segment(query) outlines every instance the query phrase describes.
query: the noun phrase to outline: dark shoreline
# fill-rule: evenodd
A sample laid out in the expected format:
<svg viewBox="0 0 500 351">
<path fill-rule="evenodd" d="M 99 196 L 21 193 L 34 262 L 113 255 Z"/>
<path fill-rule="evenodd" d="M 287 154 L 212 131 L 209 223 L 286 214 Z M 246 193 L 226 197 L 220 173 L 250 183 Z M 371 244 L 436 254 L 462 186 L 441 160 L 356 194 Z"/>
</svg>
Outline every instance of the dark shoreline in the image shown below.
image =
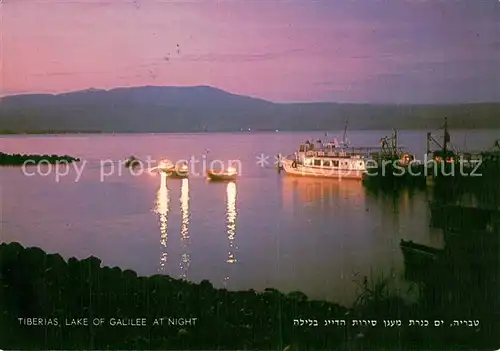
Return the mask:
<svg viewBox="0 0 500 351">
<path fill-rule="evenodd" d="M 20 166 L 27 165 L 50 164 L 66 163 L 67 164 L 80 161 L 80 159 L 66 155 L 62 156 L 56 155 L 35 155 L 13 154 L 7 154 L 0 151 L 0 166 Z"/>
<path fill-rule="evenodd" d="M 300 292 L 285 294 L 271 288 L 259 293 L 253 290 L 235 292 L 214 288 L 211 283 L 205 280 L 197 284 L 164 276 L 138 277 L 134 271 L 117 268 L 101 267 L 101 261 L 95 257 L 79 260 L 72 258 L 66 261 L 59 254 L 47 254 L 39 248 L 25 248 L 18 243 L 1 243 L 0 248 L 0 329 L 0 343 L 4 349 L 188 349 L 271 349 L 282 350 L 288 345 L 294 346 L 288 350 L 330 350 L 357 347 L 380 349 L 408 347 L 431 349 L 450 349 L 458 346 L 480 349 L 492 349 L 492 344 L 498 345 L 498 336 L 494 333 L 493 320 L 481 319 L 481 329 L 462 327 L 417 328 L 408 326 L 408 320 L 428 320 L 432 324 L 435 319 L 442 319 L 449 323 L 454 319 L 478 320 L 473 311 L 448 310 L 449 306 L 439 304 L 435 306 L 424 300 L 415 305 L 408 304 L 396 296 L 383 292 L 383 285 L 365 286 L 354 306 L 349 308 L 325 301 L 310 301 Z M 92 321 L 96 318 L 148 319 L 148 325 L 140 327 L 109 325 L 94 326 Z M 154 318 L 197 318 L 195 325 L 161 327 L 152 325 Z M 88 326 L 64 326 L 71 318 L 87 318 Z M 17 318 L 41 318 L 42 326 L 28 326 L 26 320 L 22 323 Z M 353 326 L 355 320 L 377 320 L 377 327 L 365 326 L 366 322 Z M 401 320 L 402 327 L 394 329 L 383 325 L 390 321 Z M 59 326 L 47 325 L 47 319 L 58 319 Z M 294 327 L 294 320 L 301 320 L 304 325 Z M 346 327 L 338 325 L 339 320 L 345 320 Z"/>
</svg>

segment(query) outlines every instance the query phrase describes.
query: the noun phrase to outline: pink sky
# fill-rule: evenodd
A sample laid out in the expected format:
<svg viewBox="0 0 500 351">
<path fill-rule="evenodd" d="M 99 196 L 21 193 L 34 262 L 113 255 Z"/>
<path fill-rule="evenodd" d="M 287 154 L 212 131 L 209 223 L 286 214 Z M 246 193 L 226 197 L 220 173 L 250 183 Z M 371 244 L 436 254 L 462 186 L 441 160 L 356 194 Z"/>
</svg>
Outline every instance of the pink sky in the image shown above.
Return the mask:
<svg viewBox="0 0 500 351">
<path fill-rule="evenodd" d="M 317 2 L 297 0 L 170 1 L 166 0 L 60 0 L 3 0 L 1 6 L 2 64 L 1 81 L 2 95 L 37 92 L 55 93 L 92 87 L 105 89 L 120 86 L 161 85 L 211 85 L 235 93 L 255 96 L 275 101 L 425 101 L 437 96 L 443 100 L 500 100 L 499 86 L 500 74 L 500 4 L 495 0 L 485 0 L 476 6 L 464 6 L 462 1 L 441 0 L 439 6 L 426 1 L 394 0 L 374 1 L 346 0 Z M 461 82 L 469 88 L 456 86 Z"/>
</svg>

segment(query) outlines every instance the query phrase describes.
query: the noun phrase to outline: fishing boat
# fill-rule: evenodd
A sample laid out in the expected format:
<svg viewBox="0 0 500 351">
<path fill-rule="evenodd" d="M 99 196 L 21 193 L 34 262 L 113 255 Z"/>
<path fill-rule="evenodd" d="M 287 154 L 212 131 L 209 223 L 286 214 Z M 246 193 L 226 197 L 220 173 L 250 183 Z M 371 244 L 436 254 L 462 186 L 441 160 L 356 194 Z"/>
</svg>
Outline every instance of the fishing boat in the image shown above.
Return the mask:
<svg viewBox="0 0 500 351">
<path fill-rule="evenodd" d="M 469 177 L 476 168 L 476 165 L 481 162 L 482 155 L 462 152 L 459 152 L 451 143 L 451 138 L 448 129 L 448 120 L 445 116 L 444 121 L 442 143 L 428 131 L 427 136 L 427 149 L 426 154 L 427 160 L 432 162 L 426 162 L 426 179 L 428 185 L 435 185 L 437 180 L 456 181 L 463 180 Z"/>
<path fill-rule="evenodd" d="M 392 136 L 386 136 L 380 139 L 380 151 L 374 153 L 370 156 L 381 164 L 385 161 L 390 161 L 393 165 L 397 165 L 403 167 L 410 165 L 415 163 L 415 156 L 405 151 L 403 147 L 399 146 L 398 141 L 398 131 L 394 128 Z"/>
<path fill-rule="evenodd" d="M 480 153 L 481 159 L 482 160 L 479 174 L 481 174 L 485 177 L 490 177 L 493 179 L 498 179 L 500 172 L 500 140 L 496 140 L 493 147 L 489 150 L 484 151 Z"/>
<path fill-rule="evenodd" d="M 404 148 L 398 145 L 398 131 L 394 128 L 392 136 L 387 136 L 380 139 L 380 151 L 370 154 L 370 158 L 374 161 L 367 167 L 367 172 L 364 176 L 364 182 L 377 185 L 425 185 L 424 166 L 420 161 L 416 160 L 415 156 L 404 150 Z"/>
<path fill-rule="evenodd" d="M 228 167 L 226 171 L 222 171 L 208 170 L 207 173 L 207 178 L 212 181 L 234 181 L 236 180 L 238 175 L 236 169 L 233 167 Z"/>
<path fill-rule="evenodd" d="M 483 158 L 484 161 L 493 161 L 497 162 L 500 158 L 500 139 L 496 140 L 493 146 L 490 150 L 484 151 L 481 154 Z"/>
<path fill-rule="evenodd" d="M 433 136 L 431 132 L 427 132 L 427 149 L 426 153 L 428 157 L 438 163 L 446 163 L 450 164 L 455 162 L 455 160 L 458 156 L 456 152 L 450 145 L 451 140 L 450 135 L 448 131 L 448 127 L 447 118 L 445 117 L 444 121 L 443 135 L 443 139 L 442 143 Z M 432 146 L 433 144 L 439 148 L 436 150 L 432 150 Z"/>
</svg>

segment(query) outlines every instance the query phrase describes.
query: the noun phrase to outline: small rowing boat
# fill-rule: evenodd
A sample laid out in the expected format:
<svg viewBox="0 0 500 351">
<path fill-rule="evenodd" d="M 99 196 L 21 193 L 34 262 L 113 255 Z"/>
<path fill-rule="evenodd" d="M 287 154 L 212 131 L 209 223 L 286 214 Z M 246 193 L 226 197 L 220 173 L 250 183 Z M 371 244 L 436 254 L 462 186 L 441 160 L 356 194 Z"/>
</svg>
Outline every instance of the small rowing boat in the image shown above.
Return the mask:
<svg viewBox="0 0 500 351">
<path fill-rule="evenodd" d="M 235 181 L 238 175 L 236 169 L 232 167 L 230 167 L 225 171 L 220 171 L 208 170 L 207 172 L 207 178 L 213 181 Z"/>
<path fill-rule="evenodd" d="M 137 158 L 135 156 L 131 156 L 125 160 L 125 167 L 130 168 L 132 168 L 140 165 L 141 163 L 141 161 Z"/>
<path fill-rule="evenodd" d="M 189 168 L 186 162 L 179 164 L 174 164 L 169 160 L 166 159 L 159 162 L 158 166 L 151 169 L 150 170 L 151 173 L 156 172 L 164 173 L 170 178 L 187 178 L 189 173 Z"/>
<path fill-rule="evenodd" d="M 189 173 L 189 168 L 187 163 L 183 163 L 179 165 L 177 165 L 171 170 L 167 172 L 167 176 L 173 178 L 187 178 Z"/>
<path fill-rule="evenodd" d="M 175 169 L 175 165 L 169 160 L 168 159 L 164 159 L 159 162 L 157 167 L 153 168 L 155 170 L 163 172 L 167 172 L 167 173 L 174 170 Z"/>
</svg>

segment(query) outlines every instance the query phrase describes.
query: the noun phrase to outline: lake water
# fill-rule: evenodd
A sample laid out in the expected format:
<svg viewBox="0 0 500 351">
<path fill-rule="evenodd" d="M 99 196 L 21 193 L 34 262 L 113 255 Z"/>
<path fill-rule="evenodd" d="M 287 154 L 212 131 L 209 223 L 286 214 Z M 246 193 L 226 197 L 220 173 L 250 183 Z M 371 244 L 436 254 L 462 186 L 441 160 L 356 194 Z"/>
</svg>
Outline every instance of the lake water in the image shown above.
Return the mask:
<svg viewBox="0 0 500 351">
<path fill-rule="evenodd" d="M 277 153 L 290 154 L 303 140 L 324 138 L 324 133 L 306 133 L 176 134 L 140 135 L 10 136 L 0 137 L 0 151 L 11 153 L 66 154 L 82 158 L 83 171 L 80 179 L 75 169 L 57 181 L 55 174 L 26 176 L 20 168 L 0 167 L 0 241 L 17 241 L 26 246 L 37 246 L 51 253 L 60 253 L 64 258 L 98 256 L 105 265 L 131 269 L 142 275 L 161 273 L 198 282 L 206 278 L 216 286 L 233 290 L 274 288 L 287 292 L 299 290 L 316 299 L 326 299 L 350 305 L 355 297 L 354 273 L 375 277 L 392 272 L 402 287 L 403 259 L 399 246 L 400 238 L 438 247 L 442 245 L 441 233 L 429 229 L 428 191 L 404 192 L 398 195 L 368 192 L 360 182 L 287 177 L 275 171 L 272 164 Z M 189 180 L 167 179 L 147 173 L 134 175 L 116 164 L 112 174 L 111 161 L 125 160 L 130 154 L 142 158 L 197 159 L 199 176 L 191 176 Z M 241 178 L 235 183 L 208 183 L 202 175 L 204 165 L 217 159 L 226 164 L 231 160 L 241 160 Z M 476 150 L 489 148 L 500 135 L 500 131 L 451 132 L 458 147 Z M 418 156 L 425 152 L 426 132 L 400 132 L 400 142 Z M 383 131 L 349 132 L 352 145 L 377 146 L 381 137 L 391 133 Z M 269 163 L 263 166 L 256 163 L 261 154 L 269 157 Z M 340 131 L 329 135 L 341 135 Z"/>
</svg>

